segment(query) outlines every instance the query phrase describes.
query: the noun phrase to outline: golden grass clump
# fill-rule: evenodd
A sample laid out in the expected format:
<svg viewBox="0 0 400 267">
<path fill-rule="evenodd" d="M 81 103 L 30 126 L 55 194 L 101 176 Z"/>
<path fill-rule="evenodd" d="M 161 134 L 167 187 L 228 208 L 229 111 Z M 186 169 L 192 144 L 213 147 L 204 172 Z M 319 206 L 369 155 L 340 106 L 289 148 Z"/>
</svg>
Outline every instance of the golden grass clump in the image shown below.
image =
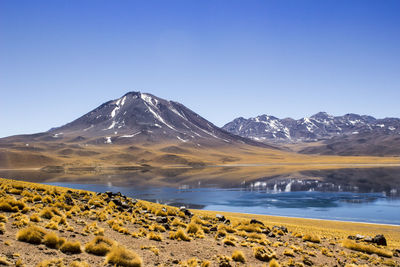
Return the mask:
<svg viewBox="0 0 400 267">
<path fill-rule="evenodd" d="M 136 253 L 121 246 L 114 246 L 108 254 L 107 254 L 105 263 L 114 265 L 118 266 L 133 267 L 141 267 L 142 265 L 142 260 Z"/>
<path fill-rule="evenodd" d="M 159 224 L 155 223 L 153 224 L 149 227 L 150 232 L 151 231 L 165 232 L 166 231 L 165 227 Z"/>
<path fill-rule="evenodd" d="M 361 243 L 357 243 L 351 240 L 347 239 L 342 242 L 343 247 L 356 251 L 362 252 L 370 254 L 376 254 L 383 257 L 391 258 L 393 255 L 393 253 L 391 251 L 383 249 L 378 248 L 372 245 L 366 245 Z"/>
<path fill-rule="evenodd" d="M 0 257 L 0 265 L 3 265 L 8 266 L 12 265 L 11 262 L 10 262 L 5 258 L 7 257 L 1 256 Z"/>
<path fill-rule="evenodd" d="M 0 234 L 4 234 L 6 230 L 5 225 L 2 221 L 0 224 Z"/>
<path fill-rule="evenodd" d="M 285 256 L 295 257 L 294 251 L 292 249 L 286 248 L 283 253 Z"/>
<path fill-rule="evenodd" d="M 22 201 L 21 200 L 17 200 L 14 198 L 7 198 L 1 201 L 0 202 L 0 211 L 9 212 L 14 212 L 23 211 L 27 212 L 29 210 L 25 209 L 27 208 L 26 204 Z"/>
<path fill-rule="evenodd" d="M 58 216 L 62 216 L 61 212 L 56 208 L 54 207 L 45 207 L 40 213 L 39 215 L 43 218 L 48 219 L 50 219 L 57 215 Z"/>
<path fill-rule="evenodd" d="M 105 237 L 99 236 L 98 236 L 93 239 L 93 240 L 86 244 L 85 249 L 86 252 L 92 254 L 99 256 L 105 256 L 111 249 L 115 242 Z"/>
<path fill-rule="evenodd" d="M 35 222 L 40 222 L 41 220 L 38 214 L 36 213 L 32 214 L 30 217 L 30 221 Z"/>
<path fill-rule="evenodd" d="M 245 257 L 243 252 L 239 250 L 235 250 L 232 254 L 232 259 L 237 262 L 245 263 L 246 259 L 245 261 Z"/>
<path fill-rule="evenodd" d="M 69 266 L 70 267 L 90 267 L 90 266 L 87 262 L 83 261 L 80 261 L 76 260 L 72 262 L 71 262 Z"/>
<path fill-rule="evenodd" d="M 223 255 L 217 255 L 217 262 L 218 266 L 223 267 L 228 267 L 232 265 L 230 263 L 231 259 L 231 258 L 227 256 Z"/>
<path fill-rule="evenodd" d="M 8 220 L 6 216 L 4 215 L 0 215 L 0 222 L 2 222 L 6 223 Z"/>
<path fill-rule="evenodd" d="M 225 239 L 223 241 L 224 244 L 228 246 L 235 246 L 235 242 L 238 240 L 233 236 L 229 235 L 227 235 Z"/>
<path fill-rule="evenodd" d="M 184 229 L 179 229 L 175 232 L 173 231 L 169 232 L 169 237 L 170 239 L 174 239 L 180 241 L 189 241 L 192 239 L 182 230 Z"/>
<path fill-rule="evenodd" d="M 51 232 L 48 232 L 44 237 L 43 243 L 48 247 L 51 248 L 58 249 L 65 241 L 65 239 L 63 238 L 58 237 L 55 233 Z"/>
<path fill-rule="evenodd" d="M 44 260 L 37 264 L 36 267 L 64 267 L 65 265 L 63 263 L 63 259 L 46 259 L 48 260 Z"/>
<path fill-rule="evenodd" d="M 162 239 L 161 235 L 158 234 L 154 232 L 150 232 L 148 235 L 148 238 L 151 240 L 158 241 L 162 241 Z"/>
<path fill-rule="evenodd" d="M 172 226 L 184 227 L 185 229 L 187 226 L 187 225 L 179 220 L 178 218 L 174 218 L 174 219 L 171 223 Z"/>
<path fill-rule="evenodd" d="M 30 226 L 26 228 L 24 228 L 18 231 L 16 236 L 17 240 L 33 244 L 38 244 L 42 243 L 43 239 L 46 234 L 46 231 L 36 226 Z"/>
<path fill-rule="evenodd" d="M 269 267 L 280 267 L 280 264 L 274 259 L 272 259 L 269 263 Z"/>
<path fill-rule="evenodd" d="M 237 227 L 237 230 L 242 230 L 248 232 L 252 232 L 261 233 L 262 231 L 258 224 L 251 224 L 245 225 L 247 224 L 242 224 Z"/>
<path fill-rule="evenodd" d="M 81 245 L 79 241 L 65 241 L 60 248 L 60 251 L 66 254 L 78 254 L 82 252 L 81 247 Z"/>
<path fill-rule="evenodd" d="M 307 234 L 305 235 L 304 235 L 302 239 L 304 240 L 302 241 L 307 241 L 315 243 L 320 243 L 321 241 L 319 237 L 314 235 Z"/>
<path fill-rule="evenodd" d="M 200 230 L 200 226 L 197 224 L 193 222 L 192 222 L 188 224 L 186 229 L 187 233 L 191 234 L 195 234 Z"/>
<path fill-rule="evenodd" d="M 255 258 L 261 261 L 269 261 L 274 258 L 276 258 L 276 254 L 270 248 L 266 247 L 254 247 L 253 250 Z"/>
</svg>

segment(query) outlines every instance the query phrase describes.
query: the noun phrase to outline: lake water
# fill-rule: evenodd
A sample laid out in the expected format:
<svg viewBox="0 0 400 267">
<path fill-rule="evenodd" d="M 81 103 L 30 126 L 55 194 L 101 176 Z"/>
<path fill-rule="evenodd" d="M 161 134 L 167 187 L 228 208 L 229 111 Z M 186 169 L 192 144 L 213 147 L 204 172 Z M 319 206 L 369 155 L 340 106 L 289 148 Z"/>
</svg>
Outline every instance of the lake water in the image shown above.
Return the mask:
<svg viewBox="0 0 400 267">
<path fill-rule="evenodd" d="M 200 183 L 188 178 L 176 177 L 179 182 L 169 186 L 157 186 L 153 184 L 147 184 L 141 173 L 93 174 L 77 180 L 66 175 L 59 177 L 49 176 L 36 173 L 35 177 L 24 174 L 19 174 L 23 177 L 33 177 L 25 180 L 37 180 L 42 183 L 73 188 L 102 192 L 108 191 L 119 192 L 130 197 L 171 205 L 210 210 L 309 218 L 391 224 L 400 225 L 400 168 L 377 168 L 375 169 L 351 169 L 324 171 L 309 171 L 293 174 L 270 176 L 266 175 L 250 182 L 242 182 L 238 184 L 223 183 L 219 184 L 216 180 L 208 180 L 209 183 Z M 0 172 L 0 176 L 8 178 L 18 178 L 10 174 Z M 146 178 L 152 175 L 147 173 Z"/>
</svg>

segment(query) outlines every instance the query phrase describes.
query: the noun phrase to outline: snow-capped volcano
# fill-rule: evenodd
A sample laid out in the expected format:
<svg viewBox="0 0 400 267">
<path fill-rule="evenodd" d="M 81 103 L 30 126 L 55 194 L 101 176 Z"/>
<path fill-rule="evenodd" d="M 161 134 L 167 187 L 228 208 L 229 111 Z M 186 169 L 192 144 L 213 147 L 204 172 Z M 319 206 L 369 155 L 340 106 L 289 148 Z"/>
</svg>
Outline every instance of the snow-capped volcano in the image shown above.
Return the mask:
<svg viewBox="0 0 400 267">
<path fill-rule="evenodd" d="M 145 141 L 159 141 L 172 140 L 183 143 L 193 141 L 199 145 L 203 143 L 211 144 L 216 143 L 223 143 L 228 144 L 232 142 L 236 142 L 257 144 L 250 140 L 236 136 L 222 130 L 186 107 L 180 103 L 163 99 L 147 93 L 135 92 L 130 92 L 119 98 L 107 102 L 79 118 L 63 126 L 51 129 L 48 133 L 51 133 L 53 138 L 78 137 L 82 139 L 92 138 L 97 143 L 127 143 L 140 140 Z"/>
</svg>

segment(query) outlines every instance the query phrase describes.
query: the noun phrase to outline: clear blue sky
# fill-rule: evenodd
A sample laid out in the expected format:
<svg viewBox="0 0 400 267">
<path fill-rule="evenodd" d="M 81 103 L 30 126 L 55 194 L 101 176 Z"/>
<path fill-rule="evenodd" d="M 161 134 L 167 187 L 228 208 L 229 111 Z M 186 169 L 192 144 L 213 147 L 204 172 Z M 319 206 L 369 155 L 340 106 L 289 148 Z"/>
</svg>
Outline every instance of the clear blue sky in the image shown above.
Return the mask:
<svg viewBox="0 0 400 267">
<path fill-rule="evenodd" d="M 128 91 L 137 90 L 152 93 L 163 98 L 179 101 L 219 126 L 239 116 L 248 117 L 263 114 L 299 118 L 322 110 L 337 116 L 352 112 L 382 117 L 400 117 L 400 1 L 336 0 L 247 1 L 221 0 L 143 1 L 125 0 L 34 0 L 0 0 L 0 136 L 44 131 L 73 120 L 108 100 L 118 98 Z"/>
</svg>

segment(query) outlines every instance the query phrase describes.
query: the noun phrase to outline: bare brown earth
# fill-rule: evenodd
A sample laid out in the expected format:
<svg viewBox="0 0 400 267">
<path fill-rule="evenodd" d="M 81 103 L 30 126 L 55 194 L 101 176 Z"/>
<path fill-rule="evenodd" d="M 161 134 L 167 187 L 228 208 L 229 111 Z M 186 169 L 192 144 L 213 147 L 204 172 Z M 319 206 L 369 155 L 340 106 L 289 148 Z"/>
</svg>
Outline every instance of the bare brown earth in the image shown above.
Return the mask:
<svg viewBox="0 0 400 267">
<path fill-rule="evenodd" d="M 72 261 L 85 262 L 90 266 L 104 266 L 107 256 L 97 256 L 84 251 L 85 245 L 97 236 L 102 236 L 136 253 L 142 260 L 141 266 L 266 266 L 275 261 L 282 266 L 355 266 L 349 264 L 373 266 L 400 266 L 400 259 L 397 251 L 400 247 L 400 228 L 396 226 L 328 221 L 228 213 L 220 213 L 230 222 L 217 219 L 216 212 L 197 210 L 190 210 L 194 213 L 192 217 L 176 208 L 118 196 L 83 191 L 4 179 L 0 179 L 0 221 L 4 221 L 4 233 L 0 235 L 0 260 L 14 266 L 18 261 L 19 266 L 34 266 L 47 259 L 59 259 L 63 265 L 72 266 Z M 17 240 L 16 233 L 32 225 L 39 227 L 48 233 L 52 232 L 68 241 L 79 241 L 82 252 L 75 254 L 65 253 L 56 248 L 50 248 L 41 241 L 37 245 Z M 343 246 L 343 241 L 347 240 L 347 236 L 358 234 L 372 236 L 383 233 L 388 241 L 388 246 L 378 246 L 360 241 L 354 244 L 367 246 L 369 253 L 348 249 Z M 182 229 L 184 235 L 188 237 L 188 242 L 170 238 L 178 229 Z M 241 251 L 246 259 L 243 264 L 232 259 L 232 253 L 237 250 Z M 254 254 L 257 249 L 268 251 L 269 257 L 265 257 L 264 261 Z M 149 240 L 153 236 L 159 236 L 161 241 Z M 52 209 L 50 217 L 45 214 L 46 209 Z M 256 219 L 261 223 L 250 223 L 250 219 Z M 225 265 L 220 259 L 226 255 Z M 11 207 L 12 211 L 8 211 L 6 203 Z M 41 220 L 36 222 L 35 217 Z"/>
<path fill-rule="evenodd" d="M 77 142 L 63 143 L 54 141 L 26 143 L 15 141 L 6 140 L 9 141 L 0 143 L 0 170 L 13 169 L 28 169 L 35 168 L 42 169 L 50 173 L 58 173 L 86 171 L 102 172 L 120 170 L 151 170 L 155 174 L 159 173 L 161 177 L 165 177 L 164 173 L 177 168 L 186 168 L 185 172 L 196 179 L 196 175 L 204 177 L 218 177 L 222 169 L 203 169 L 212 166 L 226 167 L 224 171 L 228 172 L 231 180 L 235 182 L 239 181 L 257 179 L 264 173 L 272 175 L 291 173 L 308 170 L 313 170 L 351 168 L 360 168 L 400 166 L 400 157 L 332 156 L 310 155 L 298 154 L 290 151 L 254 146 L 243 144 L 220 146 L 216 147 L 210 146 L 199 146 L 187 143 L 146 143 L 133 145 L 107 144 L 95 145 Z M 239 168 L 244 166 L 250 166 L 254 168 Z"/>
</svg>

